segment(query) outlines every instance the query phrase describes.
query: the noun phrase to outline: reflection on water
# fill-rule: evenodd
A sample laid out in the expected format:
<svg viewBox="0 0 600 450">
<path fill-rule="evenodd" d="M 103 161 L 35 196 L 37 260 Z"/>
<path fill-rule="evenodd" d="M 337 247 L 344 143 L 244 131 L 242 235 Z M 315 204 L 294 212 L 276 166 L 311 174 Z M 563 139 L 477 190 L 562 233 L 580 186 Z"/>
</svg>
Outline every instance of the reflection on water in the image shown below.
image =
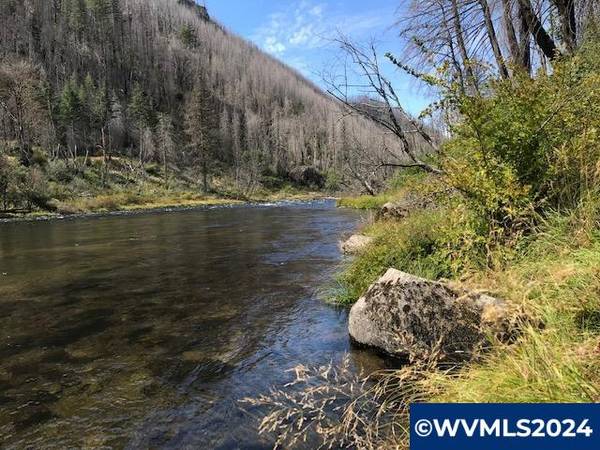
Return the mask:
<svg viewBox="0 0 600 450">
<path fill-rule="evenodd" d="M 341 258 L 336 245 L 340 235 L 355 228 L 359 219 L 354 212 L 336 210 L 330 201 L 272 207 L 243 207 L 34 223 L 0 224 L 0 441 L 6 448 L 269 448 L 269 443 L 256 435 L 256 419 L 238 409 L 238 399 L 254 396 L 288 380 L 286 370 L 299 363 L 311 365 L 339 359 L 350 350 L 356 367 L 374 368 L 382 362 L 366 353 L 350 349 L 346 329 L 346 312 L 324 304 L 318 297 L 318 289 L 327 283 Z"/>
</svg>

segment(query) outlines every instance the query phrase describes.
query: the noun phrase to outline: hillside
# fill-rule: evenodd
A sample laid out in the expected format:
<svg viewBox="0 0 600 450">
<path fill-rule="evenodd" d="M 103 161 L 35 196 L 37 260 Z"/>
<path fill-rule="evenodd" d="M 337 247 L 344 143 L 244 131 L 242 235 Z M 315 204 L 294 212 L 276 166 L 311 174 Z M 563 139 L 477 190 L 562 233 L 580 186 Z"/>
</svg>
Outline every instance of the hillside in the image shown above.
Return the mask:
<svg viewBox="0 0 600 450">
<path fill-rule="evenodd" d="M 60 183 L 60 178 L 70 179 L 89 166 L 91 157 L 100 158 L 95 176 L 109 184 L 113 157 L 126 158 L 132 173 L 150 164 L 158 165 L 152 171 L 158 178 L 185 181 L 193 189 L 212 190 L 212 177 L 226 178 L 234 190 L 247 193 L 285 178 L 297 166 L 311 166 L 333 179 L 331 186 L 344 181 L 345 166 L 367 155 L 374 156 L 395 147 L 375 124 L 362 118 L 344 116 L 340 105 L 299 74 L 227 30 L 209 17 L 209 11 L 188 0 L 98 0 L 27 1 L 5 0 L 0 8 L 0 81 L 0 140 L 5 149 L 4 166 L 12 164 L 6 157 L 18 158 L 24 167 L 58 165 L 43 176 Z M 24 202 L 44 203 L 38 198 L 20 199 L 13 195 L 12 201 L 5 188 L 5 209 L 22 207 Z M 52 179 L 53 172 L 60 172 L 57 179 Z"/>
</svg>

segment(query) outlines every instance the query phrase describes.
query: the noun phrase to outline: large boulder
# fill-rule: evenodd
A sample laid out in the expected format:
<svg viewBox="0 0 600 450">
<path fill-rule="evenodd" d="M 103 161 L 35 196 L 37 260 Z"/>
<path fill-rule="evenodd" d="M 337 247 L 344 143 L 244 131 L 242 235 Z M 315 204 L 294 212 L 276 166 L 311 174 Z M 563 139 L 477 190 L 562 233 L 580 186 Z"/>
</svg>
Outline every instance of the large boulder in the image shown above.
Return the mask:
<svg viewBox="0 0 600 450">
<path fill-rule="evenodd" d="M 373 242 L 374 238 L 367 236 L 359 234 L 355 234 L 346 240 L 340 243 L 340 247 L 343 253 L 347 255 L 353 255 L 357 254 L 361 252 L 366 248 Z"/>
<path fill-rule="evenodd" d="M 384 204 L 379 210 L 376 215 L 376 220 L 398 220 L 403 219 L 408 216 L 411 212 L 432 207 L 434 205 L 434 201 L 431 197 L 421 196 L 415 194 L 407 193 L 403 198 Z"/>
<path fill-rule="evenodd" d="M 421 360 L 452 361 L 464 361 L 479 353 L 488 342 L 489 337 L 495 335 L 501 338 L 508 335 L 508 307 L 504 301 L 476 292 L 462 291 L 442 283 L 420 278 L 391 268 L 387 273 L 368 289 L 367 293 L 354 305 L 350 313 L 349 324 L 349 331 L 352 338 L 356 343 L 379 349 L 388 354 L 414 362 Z"/>
</svg>

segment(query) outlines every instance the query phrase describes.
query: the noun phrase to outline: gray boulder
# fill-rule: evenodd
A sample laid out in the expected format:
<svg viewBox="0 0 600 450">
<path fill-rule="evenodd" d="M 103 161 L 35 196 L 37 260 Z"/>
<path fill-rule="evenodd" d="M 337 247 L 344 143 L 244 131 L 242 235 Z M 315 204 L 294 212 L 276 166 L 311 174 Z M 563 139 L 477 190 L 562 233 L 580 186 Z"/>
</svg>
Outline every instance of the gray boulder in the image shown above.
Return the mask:
<svg viewBox="0 0 600 450">
<path fill-rule="evenodd" d="M 341 249 L 344 254 L 348 255 L 352 255 L 357 254 L 361 252 L 373 242 L 374 238 L 360 234 L 352 235 L 352 236 L 340 244 Z"/>
<path fill-rule="evenodd" d="M 349 321 L 349 331 L 352 338 L 356 343 L 376 348 L 396 357 L 407 359 L 412 362 L 425 360 L 448 361 L 462 361 L 470 359 L 486 346 L 489 336 L 496 335 L 501 338 L 507 335 L 508 322 L 508 307 L 504 301 L 476 292 L 461 291 L 445 284 L 420 278 L 391 268 L 386 274 L 370 287 L 364 296 L 351 309 Z"/>
<path fill-rule="evenodd" d="M 400 220 L 406 218 L 411 212 L 425 209 L 433 207 L 435 203 L 434 199 L 432 197 L 422 196 L 412 193 L 406 193 L 403 198 L 384 204 L 379 210 L 376 215 L 376 220 Z"/>
</svg>

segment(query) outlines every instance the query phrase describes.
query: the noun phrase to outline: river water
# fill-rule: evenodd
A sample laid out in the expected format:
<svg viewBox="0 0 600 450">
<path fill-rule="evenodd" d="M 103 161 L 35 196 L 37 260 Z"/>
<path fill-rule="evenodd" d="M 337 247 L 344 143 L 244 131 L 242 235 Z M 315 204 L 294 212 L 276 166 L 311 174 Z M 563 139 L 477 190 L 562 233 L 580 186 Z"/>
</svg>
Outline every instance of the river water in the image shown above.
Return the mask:
<svg viewBox="0 0 600 450">
<path fill-rule="evenodd" d="M 317 365 L 340 360 L 348 351 L 355 371 L 379 368 L 383 362 L 369 353 L 351 348 L 347 334 L 347 311 L 324 304 L 322 297 L 342 259 L 337 244 L 342 235 L 355 229 L 361 219 L 356 212 L 336 209 L 332 201 L 267 206 L 249 206 L 86 218 L 59 221 L 0 224 L 0 447 L 11 449 L 117 448 L 270 449 L 270 439 L 256 435 L 257 416 L 240 409 L 239 399 L 256 396 L 290 380 L 287 370 L 299 364 Z"/>
</svg>

